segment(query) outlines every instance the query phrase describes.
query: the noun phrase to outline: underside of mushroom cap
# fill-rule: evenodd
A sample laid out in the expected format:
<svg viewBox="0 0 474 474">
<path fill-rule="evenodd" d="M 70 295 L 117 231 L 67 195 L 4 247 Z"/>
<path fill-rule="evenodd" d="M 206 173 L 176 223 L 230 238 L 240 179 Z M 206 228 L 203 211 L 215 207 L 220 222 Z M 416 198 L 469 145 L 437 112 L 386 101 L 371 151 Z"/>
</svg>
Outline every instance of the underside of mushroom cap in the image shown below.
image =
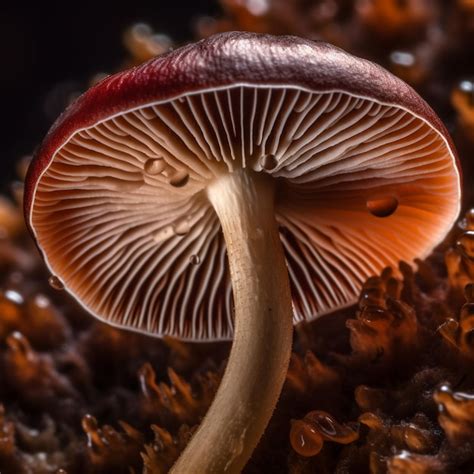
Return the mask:
<svg viewBox="0 0 474 474">
<path fill-rule="evenodd" d="M 89 311 L 113 324 L 159 335 L 170 335 L 194 341 L 232 338 L 232 294 L 225 247 L 218 220 L 206 196 L 206 186 L 220 176 L 243 168 L 275 177 L 277 220 L 291 278 L 295 322 L 310 319 L 354 302 L 363 281 L 386 266 L 426 255 L 444 236 L 459 213 L 460 177 L 449 138 L 433 112 L 409 87 L 376 66 L 325 44 L 296 39 L 233 33 L 218 36 L 156 59 L 148 64 L 105 80 L 78 100 L 57 123 L 37 155 L 28 176 L 25 209 L 27 220 L 51 271 Z"/>
</svg>

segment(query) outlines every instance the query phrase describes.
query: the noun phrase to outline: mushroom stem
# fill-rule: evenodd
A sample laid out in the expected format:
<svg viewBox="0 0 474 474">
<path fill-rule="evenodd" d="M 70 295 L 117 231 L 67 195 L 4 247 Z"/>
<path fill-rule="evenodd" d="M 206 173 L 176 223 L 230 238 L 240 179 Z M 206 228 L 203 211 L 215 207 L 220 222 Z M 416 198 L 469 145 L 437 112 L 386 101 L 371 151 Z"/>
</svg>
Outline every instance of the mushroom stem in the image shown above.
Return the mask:
<svg viewBox="0 0 474 474">
<path fill-rule="evenodd" d="M 208 197 L 220 219 L 227 248 L 235 307 L 235 327 L 234 340 L 226 370 L 214 400 L 199 428 L 172 469 L 171 473 L 240 473 L 260 439 L 272 415 L 283 385 L 288 367 L 292 342 L 292 307 L 288 273 L 275 217 L 274 204 L 274 180 L 263 174 L 247 170 L 240 170 L 220 177 L 208 187 Z"/>
</svg>

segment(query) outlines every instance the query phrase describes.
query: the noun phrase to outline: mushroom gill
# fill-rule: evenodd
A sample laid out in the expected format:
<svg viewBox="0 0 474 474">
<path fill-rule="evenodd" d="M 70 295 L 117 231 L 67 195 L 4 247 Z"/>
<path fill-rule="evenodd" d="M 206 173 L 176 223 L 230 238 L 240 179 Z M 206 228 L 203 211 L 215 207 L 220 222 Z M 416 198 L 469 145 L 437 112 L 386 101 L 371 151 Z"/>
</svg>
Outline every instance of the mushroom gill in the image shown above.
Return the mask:
<svg viewBox="0 0 474 474">
<path fill-rule="evenodd" d="M 66 287 L 90 311 L 116 325 L 187 339 L 227 339 L 233 337 L 232 296 L 225 246 L 217 217 L 205 195 L 205 187 L 219 176 L 242 168 L 277 177 L 276 207 L 279 230 L 291 278 L 296 321 L 308 320 L 354 302 L 363 281 L 394 261 L 426 255 L 450 227 L 458 211 L 458 177 L 452 165 L 454 159 L 441 134 L 420 117 L 403 108 L 338 91 L 316 92 L 297 87 L 246 84 L 184 95 L 126 111 L 74 133 L 58 151 L 37 186 L 31 223 L 51 271 L 63 277 Z M 393 201 L 397 204 L 387 217 L 379 217 L 369 207 Z M 216 318 L 204 318 L 212 312 Z"/>
</svg>

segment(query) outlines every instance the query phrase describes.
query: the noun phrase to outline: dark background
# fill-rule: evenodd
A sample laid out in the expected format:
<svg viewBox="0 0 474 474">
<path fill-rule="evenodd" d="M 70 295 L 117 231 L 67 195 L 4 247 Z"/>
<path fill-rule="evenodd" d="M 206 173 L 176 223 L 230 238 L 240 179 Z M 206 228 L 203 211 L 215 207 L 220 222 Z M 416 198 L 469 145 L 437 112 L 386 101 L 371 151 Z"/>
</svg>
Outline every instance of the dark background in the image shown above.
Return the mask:
<svg viewBox="0 0 474 474">
<path fill-rule="evenodd" d="M 194 0 L 150 1 L 136 0 L 111 3 L 98 0 L 94 2 L 65 1 L 56 3 L 39 1 L 37 6 L 27 6 L 22 2 L 13 0 L 0 3 L 0 96 L 1 112 L 0 127 L 1 149 L 0 187 L 5 190 L 6 185 L 15 175 L 14 164 L 21 156 L 30 154 L 43 137 L 53 120 L 62 111 L 61 92 L 65 94 L 78 87 L 82 89 L 92 73 L 113 71 L 125 56 L 122 38 L 123 31 L 134 22 L 147 22 L 158 32 L 167 34 L 177 41 L 182 41 L 193 37 L 192 25 L 198 14 L 213 14 L 219 10 L 215 0 Z M 45 111 L 44 102 L 49 98 L 49 110 Z"/>
</svg>

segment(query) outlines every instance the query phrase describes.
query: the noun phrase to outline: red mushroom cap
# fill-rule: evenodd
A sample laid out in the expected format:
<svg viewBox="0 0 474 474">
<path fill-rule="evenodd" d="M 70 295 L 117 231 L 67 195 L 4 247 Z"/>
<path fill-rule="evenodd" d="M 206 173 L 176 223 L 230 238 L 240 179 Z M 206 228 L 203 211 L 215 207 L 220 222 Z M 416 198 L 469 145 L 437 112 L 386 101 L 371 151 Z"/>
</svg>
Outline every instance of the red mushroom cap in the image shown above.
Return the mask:
<svg viewBox="0 0 474 474">
<path fill-rule="evenodd" d="M 450 137 L 436 114 L 410 87 L 380 67 L 327 44 L 293 37 L 234 32 L 217 35 L 160 56 L 142 65 L 106 78 L 75 101 L 52 127 L 31 164 L 25 186 L 25 218 L 49 268 L 90 312 L 114 324 L 160 335 L 167 334 L 194 340 L 231 338 L 232 334 L 231 291 L 223 242 L 217 219 L 205 197 L 206 184 L 225 172 L 247 166 L 277 178 L 276 207 L 291 280 L 296 320 L 309 319 L 354 302 L 364 278 L 399 260 L 425 256 L 441 240 L 456 219 L 460 205 L 460 170 Z M 189 242 L 175 225 L 192 228 L 198 221 L 202 225 Z M 185 249 L 186 259 L 168 257 L 173 247 Z M 166 217 L 156 228 L 147 227 L 154 214 Z M 109 278 L 100 269 L 121 266 Z M 131 260 L 141 269 L 141 278 L 131 272 Z M 184 223 L 181 211 L 198 217 Z M 173 233 L 169 232 L 172 213 L 176 213 Z M 190 256 L 200 260 L 202 265 L 189 265 Z M 100 222 L 115 212 L 118 220 Z M 112 241 L 122 244 L 114 250 L 107 245 Z M 135 216 L 128 226 L 123 215 Z M 154 234 L 154 248 L 150 248 L 150 232 Z M 162 278 L 153 275 L 164 267 Z M 165 167 L 172 167 L 174 175 L 167 174 Z"/>
</svg>

